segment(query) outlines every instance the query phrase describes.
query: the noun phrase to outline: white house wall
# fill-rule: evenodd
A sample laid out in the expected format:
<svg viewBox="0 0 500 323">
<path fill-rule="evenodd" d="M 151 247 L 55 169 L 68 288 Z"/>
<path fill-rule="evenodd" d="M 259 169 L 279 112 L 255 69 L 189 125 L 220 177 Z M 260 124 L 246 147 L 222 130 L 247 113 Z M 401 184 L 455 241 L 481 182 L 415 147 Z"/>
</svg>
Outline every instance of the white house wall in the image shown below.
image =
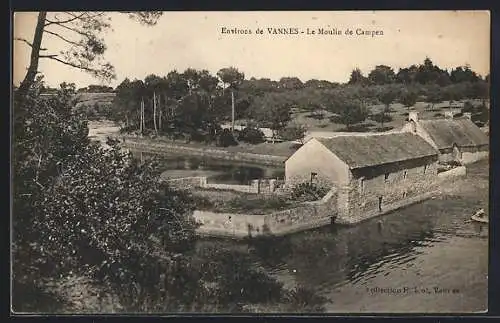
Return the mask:
<svg viewBox="0 0 500 323">
<path fill-rule="evenodd" d="M 315 139 L 311 139 L 294 153 L 285 163 L 285 175 L 287 185 L 293 185 L 304 182 L 309 182 L 311 178 L 311 173 L 317 173 L 317 183 L 343 185 L 349 181 L 349 170 L 347 165 L 329 150 L 325 146 Z"/>
</svg>

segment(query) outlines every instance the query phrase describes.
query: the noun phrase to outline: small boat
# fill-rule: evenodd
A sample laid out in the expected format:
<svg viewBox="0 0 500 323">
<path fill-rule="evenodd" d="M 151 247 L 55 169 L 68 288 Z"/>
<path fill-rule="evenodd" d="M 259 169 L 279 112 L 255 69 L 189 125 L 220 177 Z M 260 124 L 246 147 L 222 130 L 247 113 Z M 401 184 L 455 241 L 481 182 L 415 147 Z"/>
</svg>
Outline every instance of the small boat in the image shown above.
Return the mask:
<svg viewBox="0 0 500 323">
<path fill-rule="evenodd" d="M 489 223 L 489 221 L 488 217 L 484 211 L 483 209 L 478 210 L 475 214 L 471 216 L 471 220 L 478 222 L 485 223 Z"/>
</svg>

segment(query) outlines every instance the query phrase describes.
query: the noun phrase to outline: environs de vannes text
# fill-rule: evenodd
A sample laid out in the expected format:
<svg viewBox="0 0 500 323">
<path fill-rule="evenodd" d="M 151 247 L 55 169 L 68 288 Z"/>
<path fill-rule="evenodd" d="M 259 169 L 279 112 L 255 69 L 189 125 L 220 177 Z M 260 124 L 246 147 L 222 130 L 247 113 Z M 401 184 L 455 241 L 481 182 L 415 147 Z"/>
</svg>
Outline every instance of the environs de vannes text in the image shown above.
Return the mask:
<svg viewBox="0 0 500 323">
<path fill-rule="evenodd" d="M 295 28 L 297 27 L 279 28 L 270 27 L 262 28 L 257 28 L 254 30 L 246 28 L 233 28 L 221 27 L 221 34 L 242 35 L 296 35 L 330 35 L 339 36 L 343 35 L 348 36 L 363 36 L 368 37 L 383 36 L 384 34 L 382 30 L 366 30 L 362 28 L 347 28 L 343 29 L 335 28 Z"/>
</svg>

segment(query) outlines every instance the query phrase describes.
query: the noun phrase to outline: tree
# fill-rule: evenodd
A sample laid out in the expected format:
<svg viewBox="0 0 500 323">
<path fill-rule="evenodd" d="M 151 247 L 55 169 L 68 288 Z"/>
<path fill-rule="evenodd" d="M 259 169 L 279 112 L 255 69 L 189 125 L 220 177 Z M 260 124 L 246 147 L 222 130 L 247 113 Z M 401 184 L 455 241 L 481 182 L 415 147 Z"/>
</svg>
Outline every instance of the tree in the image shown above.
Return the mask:
<svg viewBox="0 0 500 323">
<path fill-rule="evenodd" d="M 291 103 L 283 96 L 278 93 L 272 93 L 256 98 L 252 104 L 251 109 L 252 117 L 258 122 L 265 126 L 270 127 L 274 131 L 274 135 L 286 126 L 291 119 Z"/>
<path fill-rule="evenodd" d="M 428 90 L 427 97 L 427 101 L 431 103 L 431 110 L 434 110 L 435 104 L 443 101 L 443 94 L 441 88 L 438 86 L 437 85 L 430 87 Z"/>
<path fill-rule="evenodd" d="M 348 84 L 352 85 L 356 84 L 360 85 L 364 85 L 367 84 L 368 79 L 365 77 L 363 75 L 360 69 L 359 68 L 355 68 L 351 73 L 350 78 L 348 82 Z"/>
<path fill-rule="evenodd" d="M 232 130 L 234 130 L 235 108 L 235 104 L 234 93 L 239 87 L 243 81 L 245 77 L 244 73 L 240 72 L 237 68 L 233 67 L 223 68 L 218 71 L 217 75 L 224 84 L 223 92 L 224 94 L 225 89 L 229 87 L 231 94 L 232 120 Z"/>
<path fill-rule="evenodd" d="M 298 124 L 288 124 L 287 126 L 278 133 L 279 137 L 286 141 L 293 141 L 297 140 L 300 141 L 303 145 L 303 140 L 305 136 L 306 130 L 305 126 Z"/>
<path fill-rule="evenodd" d="M 416 92 L 405 90 L 401 95 L 399 100 L 401 104 L 403 104 L 408 110 L 409 111 L 411 107 L 412 107 L 416 104 L 418 96 Z"/>
<path fill-rule="evenodd" d="M 176 283 L 164 282 L 158 272 L 171 273 L 173 264 L 184 266 L 180 258 L 174 259 L 194 236 L 194 224 L 188 216 L 193 204 L 187 194 L 173 190 L 158 181 L 158 169 L 151 160 L 141 164 L 122 151 L 115 141 L 108 141 L 109 149 L 89 141 L 87 123 L 72 110 L 75 90 L 74 85 L 63 83 L 56 96 L 44 98 L 39 96 L 40 83 L 38 79 L 28 91 L 23 105 L 18 105 L 14 120 L 13 163 L 14 184 L 13 203 L 14 290 L 16 295 L 22 295 L 23 286 L 38 284 L 44 279 L 53 279 L 70 274 L 87 275 L 114 289 L 124 302 L 140 301 L 157 294 L 158 286 L 167 283 L 170 297 L 181 299 L 185 293 L 185 287 Z M 17 311 L 22 310 L 19 298 L 13 300 Z M 189 275 L 191 270 L 184 268 L 176 276 Z M 61 234 L 62 225 L 65 231 Z"/>
<path fill-rule="evenodd" d="M 451 71 L 450 76 L 450 78 L 453 83 L 470 82 L 472 83 L 480 81 L 481 79 L 475 72 L 471 70 L 469 65 L 464 65 L 466 66 L 461 66 L 457 67 Z"/>
<path fill-rule="evenodd" d="M 386 116 L 387 113 L 390 112 L 390 104 L 392 104 L 396 98 L 397 97 L 397 93 L 393 90 L 391 89 L 387 89 L 382 92 L 379 96 L 379 100 L 384 104 L 384 107 L 380 113 L 380 118 L 378 118 L 378 119 L 381 124 L 381 128 L 385 127 L 384 126 L 384 122 L 388 119 Z"/>
<path fill-rule="evenodd" d="M 378 65 L 369 73 L 368 78 L 372 83 L 380 85 L 385 84 L 389 84 L 394 82 L 396 78 L 396 76 L 392 68 L 388 66 L 384 65 Z"/>
<path fill-rule="evenodd" d="M 218 78 L 224 83 L 224 89 L 230 88 L 229 89 L 233 90 L 237 89 L 242 82 L 243 82 L 245 75 L 236 68 L 234 67 L 227 67 L 229 68 L 224 68 L 220 69 L 217 73 Z"/>
<path fill-rule="evenodd" d="M 115 75 L 113 66 L 102 59 L 107 47 L 100 35 L 111 27 L 108 16 L 106 12 L 71 12 L 49 13 L 41 11 L 38 16 L 33 38 L 31 42 L 25 39 L 19 38 L 14 39 L 23 42 L 31 47 L 31 53 L 29 66 L 27 72 L 18 89 L 17 95 L 24 95 L 34 83 L 37 74 L 40 59 L 49 59 L 90 73 L 95 76 L 106 80 L 113 79 Z M 59 54 L 52 53 L 40 54 L 50 49 L 42 48 L 42 40 L 45 35 L 49 37 L 54 37 L 62 41 L 70 47 Z M 126 12 L 131 18 L 147 25 L 155 25 L 162 13 L 157 11 L 149 12 Z"/>
<path fill-rule="evenodd" d="M 364 105 L 360 102 L 356 100 L 349 100 L 341 105 L 338 111 L 338 116 L 337 121 L 340 123 L 345 125 L 348 131 L 352 125 L 365 121 L 368 115 L 368 111 Z"/>
<path fill-rule="evenodd" d="M 279 81 L 279 87 L 283 89 L 290 90 L 297 90 L 303 87 L 304 85 L 300 79 L 296 77 L 282 77 Z"/>
<path fill-rule="evenodd" d="M 410 67 L 406 68 L 400 68 L 396 76 L 397 81 L 400 83 L 406 84 L 410 84 L 415 82 L 417 77 L 416 76 L 418 71 L 418 67 L 415 65 L 411 65 Z"/>
</svg>

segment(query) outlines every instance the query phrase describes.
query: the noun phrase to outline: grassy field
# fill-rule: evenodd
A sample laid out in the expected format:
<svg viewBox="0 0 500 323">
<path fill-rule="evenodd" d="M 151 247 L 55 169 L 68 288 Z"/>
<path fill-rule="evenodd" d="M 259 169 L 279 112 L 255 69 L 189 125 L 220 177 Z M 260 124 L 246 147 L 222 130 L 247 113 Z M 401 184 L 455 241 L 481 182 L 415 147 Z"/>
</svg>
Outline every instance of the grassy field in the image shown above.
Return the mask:
<svg viewBox="0 0 500 323">
<path fill-rule="evenodd" d="M 224 213 L 260 214 L 265 214 L 298 206 L 300 202 L 292 200 L 284 196 L 254 194 L 224 190 L 206 189 L 194 189 L 192 192 L 195 198 L 196 204 L 196 209 Z"/>
</svg>

